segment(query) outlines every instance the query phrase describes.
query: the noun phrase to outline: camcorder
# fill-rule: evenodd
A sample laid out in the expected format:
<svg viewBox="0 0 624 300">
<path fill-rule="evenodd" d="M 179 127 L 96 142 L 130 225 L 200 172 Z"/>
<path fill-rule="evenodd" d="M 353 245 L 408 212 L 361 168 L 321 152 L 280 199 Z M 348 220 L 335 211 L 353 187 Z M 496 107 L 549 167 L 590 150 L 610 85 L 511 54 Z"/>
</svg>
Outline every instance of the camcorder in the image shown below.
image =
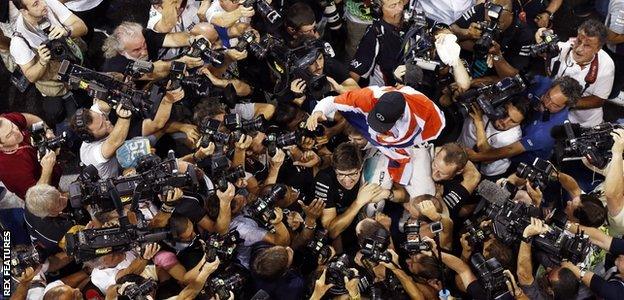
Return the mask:
<svg viewBox="0 0 624 300">
<path fill-rule="evenodd" d="M 430 245 L 426 242 L 421 240 L 420 231 L 420 221 L 417 220 L 413 222 L 406 222 L 403 227 L 403 231 L 406 236 L 406 240 L 401 247 L 409 254 L 415 254 L 420 253 L 424 251 L 430 251 L 431 249 Z"/>
<path fill-rule="evenodd" d="M 606 167 L 611 157 L 611 149 L 613 145 L 613 137 L 610 135 L 615 129 L 624 128 L 621 124 L 604 123 L 588 128 L 584 128 L 577 124 L 572 124 L 568 121 L 564 121 L 565 138 L 555 137 L 556 133 L 551 133 L 555 138 L 559 138 L 555 153 L 559 161 L 563 161 L 571 159 L 586 158 L 590 164 L 601 169 Z M 552 132 L 559 131 L 554 128 Z"/>
<path fill-rule="evenodd" d="M 276 206 L 276 202 L 280 199 L 284 198 L 287 192 L 287 186 L 283 184 L 275 184 L 266 196 L 257 198 L 254 202 L 248 205 L 245 209 L 245 216 L 246 216 L 252 219 L 261 227 L 265 228 L 271 232 L 275 232 L 274 225 L 270 222 L 275 219 L 276 215 L 274 210 Z"/>
<path fill-rule="evenodd" d="M 506 296 L 511 297 L 510 293 L 507 286 L 506 281 L 509 280 L 504 272 L 504 269 L 498 260 L 493 257 L 487 260 L 485 258 L 482 253 L 477 252 L 471 256 L 470 263 L 475 272 L 476 276 L 483 287 L 487 291 L 488 295 L 487 299 L 501 299 Z"/>
<path fill-rule="evenodd" d="M 544 30 L 541 35 L 542 42 L 535 44 L 529 46 L 529 55 L 533 57 L 544 55 L 548 57 L 554 57 L 559 54 L 560 50 L 557 44 L 560 40 L 557 34 L 556 34 L 551 30 Z"/>
<path fill-rule="evenodd" d="M 555 172 L 555 168 L 551 162 L 536 157 L 534 161 L 531 165 L 521 162 L 518 166 L 516 172 L 517 176 L 526 180 L 530 182 L 534 187 L 538 187 L 543 191 L 546 187 L 551 177 L 553 177 Z"/>
<path fill-rule="evenodd" d="M 489 119 L 494 120 L 501 119 L 507 117 L 507 113 L 505 105 L 513 96 L 524 92 L 527 86 L 523 77 L 519 74 L 513 77 L 507 77 L 496 83 L 479 88 L 470 90 L 457 97 L 456 102 L 459 106 L 459 110 L 465 119 L 472 110 L 471 107 L 475 103 Z"/>
<path fill-rule="evenodd" d="M 9 263 L 10 263 L 11 268 L 10 268 L 12 276 L 17 277 L 21 276 L 24 271 L 29 267 L 32 267 L 35 271 L 41 263 L 39 255 L 35 247 L 34 246 L 18 245 L 12 250 Z"/>
<path fill-rule="evenodd" d="M 204 61 L 204 62 L 212 65 L 216 67 L 219 67 L 223 65 L 225 61 L 225 54 L 223 51 L 217 50 L 212 49 L 209 41 L 203 37 L 197 37 L 193 42 L 189 50 L 180 56 L 187 55 L 191 57 L 201 57 Z"/>
<path fill-rule="evenodd" d="M 113 178 L 106 180 L 101 180 L 92 167 L 87 169 L 69 187 L 69 198 L 71 207 L 76 210 L 90 204 L 95 212 L 108 212 L 114 210 L 117 206 L 128 204 L 137 193 L 139 199 L 146 197 L 151 197 L 155 194 L 162 194 L 166 191 L 175 187 L 180 188 L 195 189 L 199 187 L 199 183 L 196 171 L 192 165 L 188 167 L 187 172 L 182 174 L 178 170 L 177 162 L 172 151 L 170 151 L 166 160 L 162 161 L 157 156 L 147 155 L 140 158 L 137 167 L 137 174 L 132 176 Z M 116 203 L 118 198 L 121 203 Z"/>
<path fill-rule="evenodd" d="M 305 42 L 302 46 L 292 49 L 292 57 L 289 71 L 293 79 L 302 79 L 306 84 L 306 93 L 315 99 L 320 100 L 325 95 L 331 91 L 331 86 L 327 80 L 327 76 L 323 73 L 316 75 L 309 70 L 309 66 L 316 62 L 319 56 L 333 57 L 335 54 L 329 44 L 320 40 L 311 40 Z"/>
<path fill-rule="evenodd" d="M 548 232 L 534 237 L 532 244 L 536 249 L 540 250 L 548 255 L 548 257 L 558 262 L 565 260 L 572 262 L 574 264 L 578 264 L 584 262 L 589 256 L 592 249 L 592 245 L 589 237 L 582 232 L 573 233 L 565 230 L 565 226 L 567 219 L 566 213 L 560 210 L 555 210 L 547 219 L 546 224 L 550 225 Z"/>
<path fill-rule="evenodd" d="M 480 38 L 475 41 L 473 49 L 474 53 L 477 57 L 484 57 L 488 54 L 489 50 L 492 46 L 494 40 L 495 40 L 500 36 L 499 19 L 503 11 L 503 7 L 499 5 L 493 4 L 489 2 L 485 4 L 487 10 L 486 12 L 489 17 L 489 21 L 484 21 L 480 23 L 482 34 Z"/>
<path fill-rule="evenodd" d="M 119 105 L 135 114 L 144 118 L 153 119 L 155 116 L 164 95 L 162 90 L 158 85 L 153 85 L 149 91 L 136 90 L 131 84 L 122 82 L 117 80 L 111 76 L 88 69 L 73 63 L 67 60 L 62 61 L 58 74 L 58 79 L 69 84 L 72 89 L 81 89 L 86 91 L 92 97 L 106 102 L 115 108 Z"/>
<path fill-rule="evenodd" d="M 244 242 L 244 241 L 236 230 L 231 230 L 224 235 L 216 234 L 212 234 L 205 239 L 203 245 L 204 252 L 206 253 L 206 261 L 212 262 L 218 257 L 221 262 L 227 262 L 232 260 L 236 254 L 236 251 L 239 245 Z"/>
<path fill-rule="evenodd" d="M 44 155 L 45 156 L 48 151 L 55 151 L 59 149 L 63 146 L 67 144 L 67 133 L 63 132 L 58 136 L 53 138 L 49 138 L 46 136 L 45 127 L 43 122 L 38 122 L 33 124 L 30 129 L 30 133 L 31 143 L 37 151 L 37 157 L 40 162 Z"/>
<path fill-rule="evenodd" d="M 374 235 L 366 238 L 361 246 L 361 252 L 364 258 L 369 260 L 375 263 L 384 262 L 388 263 L 392 262 L 392 255 L 388 251 L 389 241 L 389 233 L 384 229 L 378 229 Z"/>
<path fill-rule="evenodd" d="M 267 22 L 271 25 L 278 26 L 282 24 L 283 20 L 282 16 L 268 3 L 264 0 L 246 0 L 241 3 L 242 6 L 247 7 L 253 7 L 256 12 Z"/>
</svg>

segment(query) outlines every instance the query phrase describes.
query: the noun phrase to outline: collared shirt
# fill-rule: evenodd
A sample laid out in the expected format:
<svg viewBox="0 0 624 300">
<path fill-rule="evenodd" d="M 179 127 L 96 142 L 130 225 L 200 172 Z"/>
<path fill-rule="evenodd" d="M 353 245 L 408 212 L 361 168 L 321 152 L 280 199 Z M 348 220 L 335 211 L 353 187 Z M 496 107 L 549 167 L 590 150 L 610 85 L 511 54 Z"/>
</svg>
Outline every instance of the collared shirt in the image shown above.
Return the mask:
<svg viewBox="0 0 624 300">
<path fill-rule="evenodd" d="M 615 33 L 620 35 L 624 34 L 624 0 L 611 0 L 609 6 L 609 10 L 606 19 L 605 23 L 608 28 Z M 620 43 L 618 44 L 607 44 L 607 47 L 612 51 L 621 55 L 624 55 L 624 43 Z"/>
<path fill-rule="evenodd" d="M 474 5 L 474 0 L 419 0 L 422 7 L 425 12 L 427 17 L 437 22 L 443 23 L 449 25 L 453 23 L 459 19 L 462 15 L 465 12 L 469 9 Z"/>
<path fill-rule="evenodd" d="M 590 69 L 589 64 L 582 68 L 576 62 L 573 57 L 572 51 L 572 41 L 570 40 L 565 43 L 561 42 L 558 44 L 561 51 L 559 55 L 551 61 L 551 70 L 556 62 L 560 60 L 560 65 L 554 78 L 559 78 L 566 75 L 571 77 L 578 81 L 584 90 L 582 97 L 592 96 L 593 95 L 603 99 L 608 99 L 613 84 L 615 73 L 615 68 L 613 60 L 604 50 L 600 50 L 594 59 L 598 59 L 598 70 L 597 77 L 594 83 L 587 85 L 585 79 Z M 571 123 L 579 123 L 584 127 L 588 127 L 597 125 L 603 122 L 603 112 L 602 107 L 583 110 L 571 110 L 569 115 Z"/>
<path fill-rule="evenodd" d="M 403 33 L 400 29 L 382 20 L 369 25 L 359 44 L 355 54 L 350 64 L 350 70 L 364 78 L 369 79 L 369 85 L 377 85 L 381 86 L 388 85 L 394 85 L 396 82 L 393 75 L 393 70 L 401 64 L 399 52 L 401 51 L 402 37 Z"/>
</svg>

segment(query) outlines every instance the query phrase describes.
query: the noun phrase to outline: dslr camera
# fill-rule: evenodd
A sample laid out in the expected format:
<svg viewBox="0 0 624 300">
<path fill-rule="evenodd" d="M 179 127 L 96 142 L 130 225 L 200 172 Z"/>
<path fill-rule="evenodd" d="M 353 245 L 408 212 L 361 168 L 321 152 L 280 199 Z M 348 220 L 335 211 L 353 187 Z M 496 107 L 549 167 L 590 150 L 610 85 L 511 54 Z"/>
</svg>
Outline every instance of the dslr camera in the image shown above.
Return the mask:
<svg viewBox="0 0 624 300">
<path fill-rule="evenodd" d="M 469 245 L 473 248 L 483 245 L 484 241 L 489 238 L 490 232 L 479 227 L 474 225 L 469 219 L 464 222 L 464 226 L 468 234 L 467 239 Z"/>
<path fill-rule="evenodd" d="M 468 117 L 470 111 L 472 111 L 471 106 L 475 103 L 489 119 L 494 120 L 505 118 L 507 115 L 505 104 L 510 100 L 512 96 L 523 93 L 527 86 L 523 77 L 519 74 L 513 77 L 507 77 L 496 83 L 486 86 L 468 91 L 457 97 L 457 102 L 459 105 L 459 110 L 464 118 Z"/>
<path fill-rule="evenodd" d="M 213 183 L 216 189 L 220 190 L 221 192 L 225 192 L 228 187 L 228 183 L 235 184 L 238 180 L 246 177 L 245 171 L 243 166 L 238 166 L 230 167 L 229 161 L 225 155 L 222 154 L 212 155 L 211 166 L 211 170 L 212 178 L 215 179 Z"/>
<path fill-rule="evenodd" d="M 227 234 L 223 235 L 217 234 L 213 234 L 208 237 L 203 245 L 204 251 L 206 254 L 206 260 L 212 262 L 218 257 L 221 262 L 230 261 L 235 256 L 238 245 L 244 241 L 236 230 L 230 230 Z"/>
<path fill-rule="evenodd" d="M 317 229 L 314 234 L 311 240 L 307 243 L 306 247 L 315 257 L 325 259 L 329 258 L 332 255 L 330 245 L 330 241 L 328 235 L 328 231 L 325 229 Z"/>
<path fill-rule="evenodd" d="M 476 253 L 471 256 L 470 261 L 471 265 L 475 271 L 476 276 L 488 294 L 487 299 L 500 299 L 506 295 L 510 295 L 506 282 L 508 279 L 504 272 L 504 270 L 502 266 L 496 258 L 485 259 L 482 253 Z"/>
<path fill-rule="evenodd" d="M 255 41 L 256 36 L 252 31 L 248 31 L 244 33 L 238 38 L 239 42 L 235 47 L 235 49 L 242 52 L 247 49 L 256 57 L 260 59 L 266 57 L 268 50 L 265 46 Z"/>
<path fill-rule="evenodd" d="M 260 226 L 267 229 L 271 232 L 275 232 L 274 225 L 270 222 L 276 218 L 274 209 L 277 201 L 285 196 L 287 192 L 287 188 L 286 185 L 280 184 L 275 184 L 267 195 L 263 197 L 260 197 L 246 207 L 246 215 L 255 221 Z"/>
<path fill-rule="evenodd" d="M 256 12 L 267 22 L 271 25 L 275 26 L 279 26 L 283 21 L 282 17 L 271 5 L 264 0 L 246 0 L 241 4 L 245 7 L 253 7 Z"/>
<path fill-rule="evenodd" d="M 392 262 L 392 256 L 387 250 L 389 243 L 389 233 L 384 229 L 378 229 L 376 233 L 372 236 L 364 239 L 363 245 L 361 245 L 361 252 L 364 258 L 376 263 L 383 262 L 389 263 Z"/>
<path fill-rule="evenodd" d="M 525 179 L 533 184 L 533 186 L 538 187 L 543 191 L 546 187 L 551 177 L 554 176 L 555 170 L 553 164 L 548 161 L 539 158 L 535 158 L 534 162 L 530 166 L 523 162 L 519 163 L 516 171 L 516 175 L 521 178 Z"/>
<path fill-rule="evenodd" d="M 171 84 L 169 88 L 173 90 L 182 87 L 184 90 L 186 95 L 197 98 L 209 96 L 212 88 L 213 87 L 211 81 L 205 76 L 201 74 L 186 75 L 186 66 L 183 62 L 175 61 L 171 62 L 170 76 Z"/>
<path fill-rule="evenodd" d="M 221 299 L 230 299 L 230 292 L 232 292 L 236 295 L 240 293 L 243 290 L 248 278 L 247 277 L 243 270 L 238 270 L 233 267 L 229 267 L 224 270 L 224 272 L 218 274 L 211 277 L 206 283 L 203 293 L 207 292 L 211 295 L 217 295 Z"/>
<path fill-rule="evenodd" d="M 327 291 L 331 295 L 340 295 L 347 294 L 348 292 L 345 286 L 344 279 L 345 275 L 349 279 L 358 277 L 354 271 L 350 269 L 352 265 L 351 259 L 345 254 L 333 257 L 328 263 L 326 269 L 326 283 L 334 285 Z M 359 290 L 362 292 L 366 291 L 370 286 L 365 277 L 360 277 Z"/>
<path fill-rule="evenodd" d="M 499 21 L 500 16 L 503 12 L 503 7 L 499 5 L 494 4 L 487 2 L 486 4 L 487 14 L 489 17 L 489 21 L 481 22 L 481 26 L 482 34 L 480 38 L 475 42 L 473 49 L 475 54 L 479 57 L 485 57 L 489 51 L 492 46 L 493 41 L 497 39 L 500 34 Z"/>
<path fill-rule="evenodd" d="M 402 246 L 403 249 L 409 254 L 416 254 L 425 251 L 430 251 L 431 249 L 430 245 L 426 242 L 422 241 L 420 234 L 420 221 L 416 220 L 415 222 L 406 222 L 403 228 L 403 232 L 404 232 L 406 236 L 406 240 Z"/>
<path fill-rule="evenodd" d="M 535 44 L 529 46 L 529 56 L 536 57 L 541 55 L 545 55 L 548 57 L 553 57 L 559 54 L 560 50 L 557 44 L 560 40 L 557 34 L 556 34 L 551 30 L 544 30 L 541 36 L 542 42 Z"/>
<path fill-rule="evenodd" d="M 222 66 L 225 60 L 225 56 L 224 52 L 212 49 L 209 41 L 203 37 L 197 37 L 193 42 L 189 50 L 184 54 L 193 57 L 201 57 L 205 63 L 208 63 L 216 67 Z"/>
<path fill-rule="evenodd" d="M 548 219 L 549 231 L 543 234 L 537 236 L 533 239 L 532 244 L 535 248 L 545 252 L 551 258 L 559 262 L 567 260 L 575 264 L 583 263 L 589 255 L 592 249 L 592 245 L 589 237 L 582 232 L 573 233 L 565 230 L 565 226 L 567 219 L 566 213 L 560 210 L 555 210 Z"/>
<path fill-rule="evenodd" d="M 45 127 L 43 122 L 38 122 L 34 124 L 33 123 L 30 129 L 31 143 L 37 151 L 37 157 L 40 162 L 43 157 L 49 151 L 55 151 L 63 146 L 67 144 L 67 133 L 63 132 L 58 136 L 53 138 L 49 138 L 46 136 Z"/>
<path fill-rule="evenodd" d="M 21 276 L 24 271 L 29 267 L 32 267 L 35 271 L 41 263 L 39 255 L 37 251 L 34 246 L 17 245 L 11 253 L 10 261 L 9 261 L 11 268 L 11 275 L 15 277 Z"/>
</svg>

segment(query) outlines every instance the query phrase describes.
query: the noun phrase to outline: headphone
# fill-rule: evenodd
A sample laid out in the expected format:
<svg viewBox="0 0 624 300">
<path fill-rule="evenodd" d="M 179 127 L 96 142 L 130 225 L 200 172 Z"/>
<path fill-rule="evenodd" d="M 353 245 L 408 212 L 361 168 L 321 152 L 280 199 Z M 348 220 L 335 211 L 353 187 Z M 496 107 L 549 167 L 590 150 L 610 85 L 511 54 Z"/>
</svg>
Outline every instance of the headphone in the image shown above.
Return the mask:
<svg viewBox="0 0 624 300">
<path fill-rule="evenodd" d="M 76 133 L 81 140 L 87 142 L 92 142 L 96 139 L 95 138 L 89 131 L 85 119 L 86 109 L 82 108 L 81 108 L 76 111 L 75 117 Z"/>
</svg>

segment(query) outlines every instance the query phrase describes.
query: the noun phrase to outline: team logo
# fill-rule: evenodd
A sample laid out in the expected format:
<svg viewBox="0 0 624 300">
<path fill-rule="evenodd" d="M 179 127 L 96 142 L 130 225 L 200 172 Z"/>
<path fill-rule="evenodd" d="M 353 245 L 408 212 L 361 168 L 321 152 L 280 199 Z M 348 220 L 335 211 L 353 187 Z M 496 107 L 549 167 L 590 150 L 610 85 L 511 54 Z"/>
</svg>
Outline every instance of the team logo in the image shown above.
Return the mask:
<svg viewBox="0 0 624 300">
<path fill-rule="evenodd" d="M 385 117 L 379 113 L 376 113 L 376 118 L 382 122 L 386 121 L 385 120 Z"/>
</svg>

